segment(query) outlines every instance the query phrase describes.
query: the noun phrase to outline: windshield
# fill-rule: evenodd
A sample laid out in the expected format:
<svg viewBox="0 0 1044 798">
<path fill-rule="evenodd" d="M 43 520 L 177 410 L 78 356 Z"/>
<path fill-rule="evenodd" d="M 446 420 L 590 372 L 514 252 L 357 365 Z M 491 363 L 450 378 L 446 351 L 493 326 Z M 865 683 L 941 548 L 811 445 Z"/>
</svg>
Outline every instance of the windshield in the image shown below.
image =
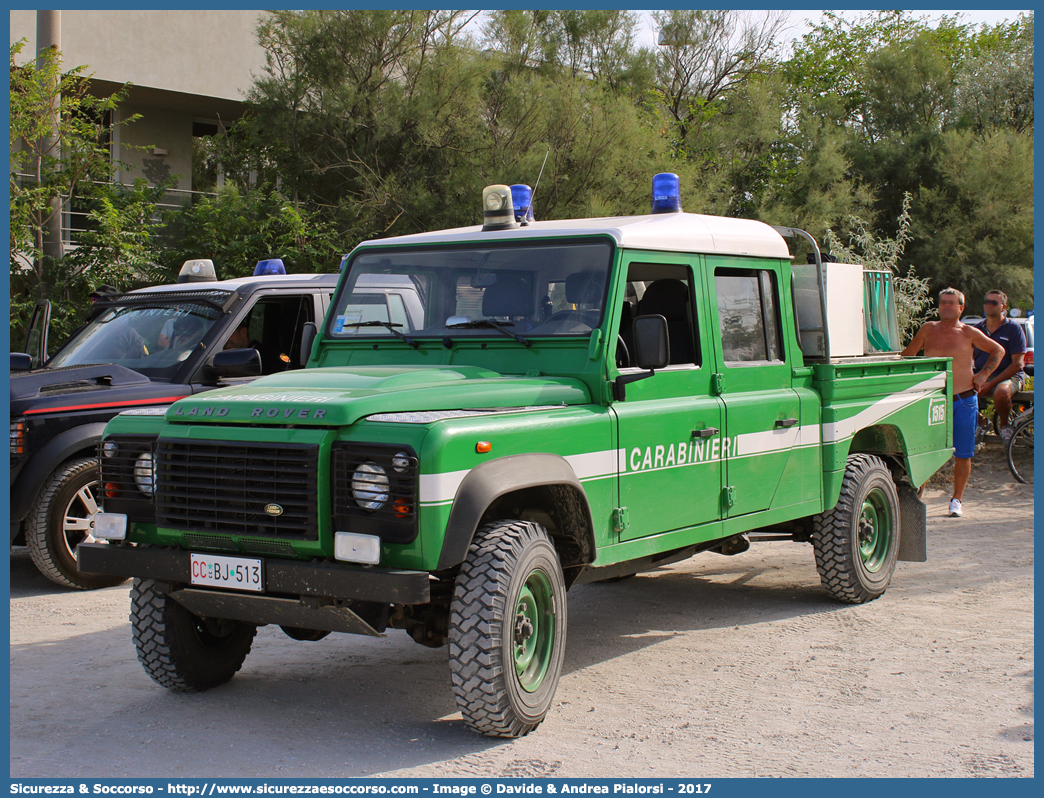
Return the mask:
<svg viewBox="0 0 1044 798">
<path fill-rule="evenodd" d="M 47 364 L 48 368 L 101 364 L 116 364 L 130 368 L 152 378 L 169 379 L 207 334 L 221 314 L 219 310 L 203 304 L 183 303 L 177 304 L 143 303 L 138 305 L 116 307 L 105 311 L 76 334 Z"/>
<path fill-rule="evenodd" d="M 493 247 L 464 247 L 429 249 L 363 250 L 352 259 L 349 277 L 342 286 L 326 333 L 334 338 L 409 336 L 413 339 L 500 336 L 495 327 L 514 336 L 588 336 L 601 322 L 613 249 L 609 241 L 575 243 L 512 244 Z"/>
</svg>

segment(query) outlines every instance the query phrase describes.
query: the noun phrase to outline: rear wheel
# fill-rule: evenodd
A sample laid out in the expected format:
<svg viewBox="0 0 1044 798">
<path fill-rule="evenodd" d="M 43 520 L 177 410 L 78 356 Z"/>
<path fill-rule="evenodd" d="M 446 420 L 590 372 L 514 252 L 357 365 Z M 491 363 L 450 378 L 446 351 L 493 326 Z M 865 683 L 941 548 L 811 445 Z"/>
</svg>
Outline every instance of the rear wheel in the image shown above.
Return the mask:
<svg viewBox="0 0 1044 798">
<path fill-rule="evenodd" d="M 76 546 L 82 542 L 96 542 L 92 535 L 94 514 L 99 511 L 97 462 L 96 458 L 80 458 L 65 462 L 55 470 L 44 485 L 27 523 L 26 540 L 33 562 L 43 575 L 60 585 L 80 589 L 94 589 L 123 583 L 124 578 L 84 573 L 78 570 L 75 553 Z"/>
<path fill-rule="evenodd" d="M 552 702 L 562 668 L 566 635 L 565 585 L 557 554 L 544 527 L 524 521 L 499 521 L 481 528 L 477 533 L 457 579 L 450 610 L 449 658 L 453 690 L 465 724 L 477 732 L 496 737 L 519 737 L 529 733 L 542 722 Z"/>
<path fill-rule="evenodd" d="M 1033 484 L 1034 430 L 1032 414 L 1025 417 L 1016 424 L 1012 436 L 1007 445 L 1007 458 L 1010 471 L 1018 482 L 1026 484 Z"/>
<path fill-rule="evenodd" d="M 833 509 L 814 518 L 813 542 L 817 567 L 824 587 L 834 598 L 847 603 L 862 603 L 875 599 L 885 592 L 895 568 L 899 546 L 900 524 L 898 494 L 890 473 L 881 459 L 870 455 L 857 454 L 849 457 L 838 502 Z"/>
<path fill-rule="evenodd" d="M 250 650 L 257 629 L 253 624 L 222 619 L 205 619 L 190 612 L 158 587 L 156 581 L 136 578 L 131 589 L 131 620 L 134 641 L 139 661 L 150 677 L 163 687 L 180 692 L 201 692 L 229 681 L 240 668 Z"/>
</svg>

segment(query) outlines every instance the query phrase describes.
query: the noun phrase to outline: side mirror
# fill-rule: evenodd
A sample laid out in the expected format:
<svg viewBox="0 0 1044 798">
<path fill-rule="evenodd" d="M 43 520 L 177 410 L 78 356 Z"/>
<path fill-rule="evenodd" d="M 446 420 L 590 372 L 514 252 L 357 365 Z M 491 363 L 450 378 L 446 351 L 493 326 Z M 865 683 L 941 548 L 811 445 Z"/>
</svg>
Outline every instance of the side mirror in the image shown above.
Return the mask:
<svg viewBox="0 0 1044 798">
<path fill-rule="evenodd" d="M 662 368 L 668 365 L 670 361 L 668 330 L 666 319 L 660 315 L 646 315 L 637 317 L 633 321 L 633 335 L 636 352 L 636 361 L 639 368 L 653 370 Z"/>
<path fill-rule="evenodd" d="M 313 322 L 306 322 L 303 326 L 299 363 L 301 367 L 304 367 L 309 359 L 312 347 L 317 334 L 317 325 Z"/>
<path fill-rule="evenodd" d="M 33 357 L 26 353 L 10 352 L 11 362 L 10 371 L 26 371 L 31 370 L 33 362 Z"/>
<path fill-rule="evenodd" d="M 667 319 L 660 315 L 644 315 L 634 318 L 632 328 L 635 350 L 635 359 L 639 368 L 648 370 L 635 374 L 620 374 L 613 383 L 613 399 L 623 402 L 626 398 L 626 385 L 653 376 L 656 370 L 665 367 L 670 361 Z"/>
<path fill-rule="evenodd" d="M 208 378 L 216 380 L 227 378 L 250 377 L 259 376 L 262 370 L 260 353 L 255 349 L 234 349 L 215 353 L 204 365 L 204 372 Z"/>
</svg>

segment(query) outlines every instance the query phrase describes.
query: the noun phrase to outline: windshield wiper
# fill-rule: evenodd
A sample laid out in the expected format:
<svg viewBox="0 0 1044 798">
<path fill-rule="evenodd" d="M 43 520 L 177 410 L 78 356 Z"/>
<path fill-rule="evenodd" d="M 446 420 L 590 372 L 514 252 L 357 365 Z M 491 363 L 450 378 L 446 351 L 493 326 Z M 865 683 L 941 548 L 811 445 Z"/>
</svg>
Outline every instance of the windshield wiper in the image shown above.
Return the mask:
<svg viewBox="0 0 1044 798">
<path fill-rule="evenodd" d="M 505 328 L 508 326 L 513 326 L 513 322 L 499 322 L 489 319 L 483 319 L 472 321 L 447 325 L 447 329 L 460 328 L 491 328 L 495 329 L 525 345 L 526 348 L 532 348 L 532 343 L 524 337 Z"/>
<path fill-rule="evenodd" d="M 345 326 L 364 327 L 383 326 L 397 337 L 405 342 L 415 349 L 419 349 L 419 343 L 413 339 L 396 330 L 395 327 L 402 327 L 403 324 L 386 322 L 378 320 L 369 320 L 371 321 L 360 322 Z"/>
</svg>

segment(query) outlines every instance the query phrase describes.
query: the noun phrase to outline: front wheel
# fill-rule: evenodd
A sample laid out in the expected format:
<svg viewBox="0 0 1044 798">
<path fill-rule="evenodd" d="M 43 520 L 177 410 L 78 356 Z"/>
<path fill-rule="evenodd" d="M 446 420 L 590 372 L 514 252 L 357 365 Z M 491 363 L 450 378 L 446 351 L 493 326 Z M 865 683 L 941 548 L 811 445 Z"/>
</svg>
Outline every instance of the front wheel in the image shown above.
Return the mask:
<svg viewBox="0 0 1044 798">
<path fill-rule="evenodd" d="M 26 540 L 32 560 L 42 574 L 57 584 L 78 589 L 95 589 L 119 584 L 124 578 L 85 573 L 78 570 L 75 552 L 76 546 L 82 542 L 95 542 L 92 535 L 94 515 L 99 511 L 97 460 L 93 458 L 80 458 L 63 463 L 52 474 L 42 488 L 26 527 Z"/>
<path fill-rule="evenodd" d="M 134 641 L 139 661 L 150 677 L 163 687 L 180 692 L 201 692 L 229 681 L 240 668 L 250 650 L 257 628 L 252 624 L 221 619 L 202 618 L 190 612 L 158 587 L 154 580 L 136 578 L 131 589 L 131 620 Z"/>
<path fill-rule="evenodd" d="M 449 660 L 453 690 L 466 726 L 487 736 L 515 738 L 529 733 L 541 723 L 551 705 L 563 666 L 566 631 L 565 584 L 557 554 L 544 527 L 525 521 L 500 521 L 484 526 L 476 534 L 456 582 L 450 609 Z"/>
<path fill-rule="evenodd" d="M 835 598 L 843 602 L 857 604 L 875 599 L 885 592 L 895 568 L 899 546 L 900 522 L 898 495 L 892 476 L 882 460 L 871 455 L 857 454 L 849 457 L 843 479 L 839 500 L 834 509 L 814 517 L 813 540 L 816 562 L 823 587 Z"/>
</svg>

